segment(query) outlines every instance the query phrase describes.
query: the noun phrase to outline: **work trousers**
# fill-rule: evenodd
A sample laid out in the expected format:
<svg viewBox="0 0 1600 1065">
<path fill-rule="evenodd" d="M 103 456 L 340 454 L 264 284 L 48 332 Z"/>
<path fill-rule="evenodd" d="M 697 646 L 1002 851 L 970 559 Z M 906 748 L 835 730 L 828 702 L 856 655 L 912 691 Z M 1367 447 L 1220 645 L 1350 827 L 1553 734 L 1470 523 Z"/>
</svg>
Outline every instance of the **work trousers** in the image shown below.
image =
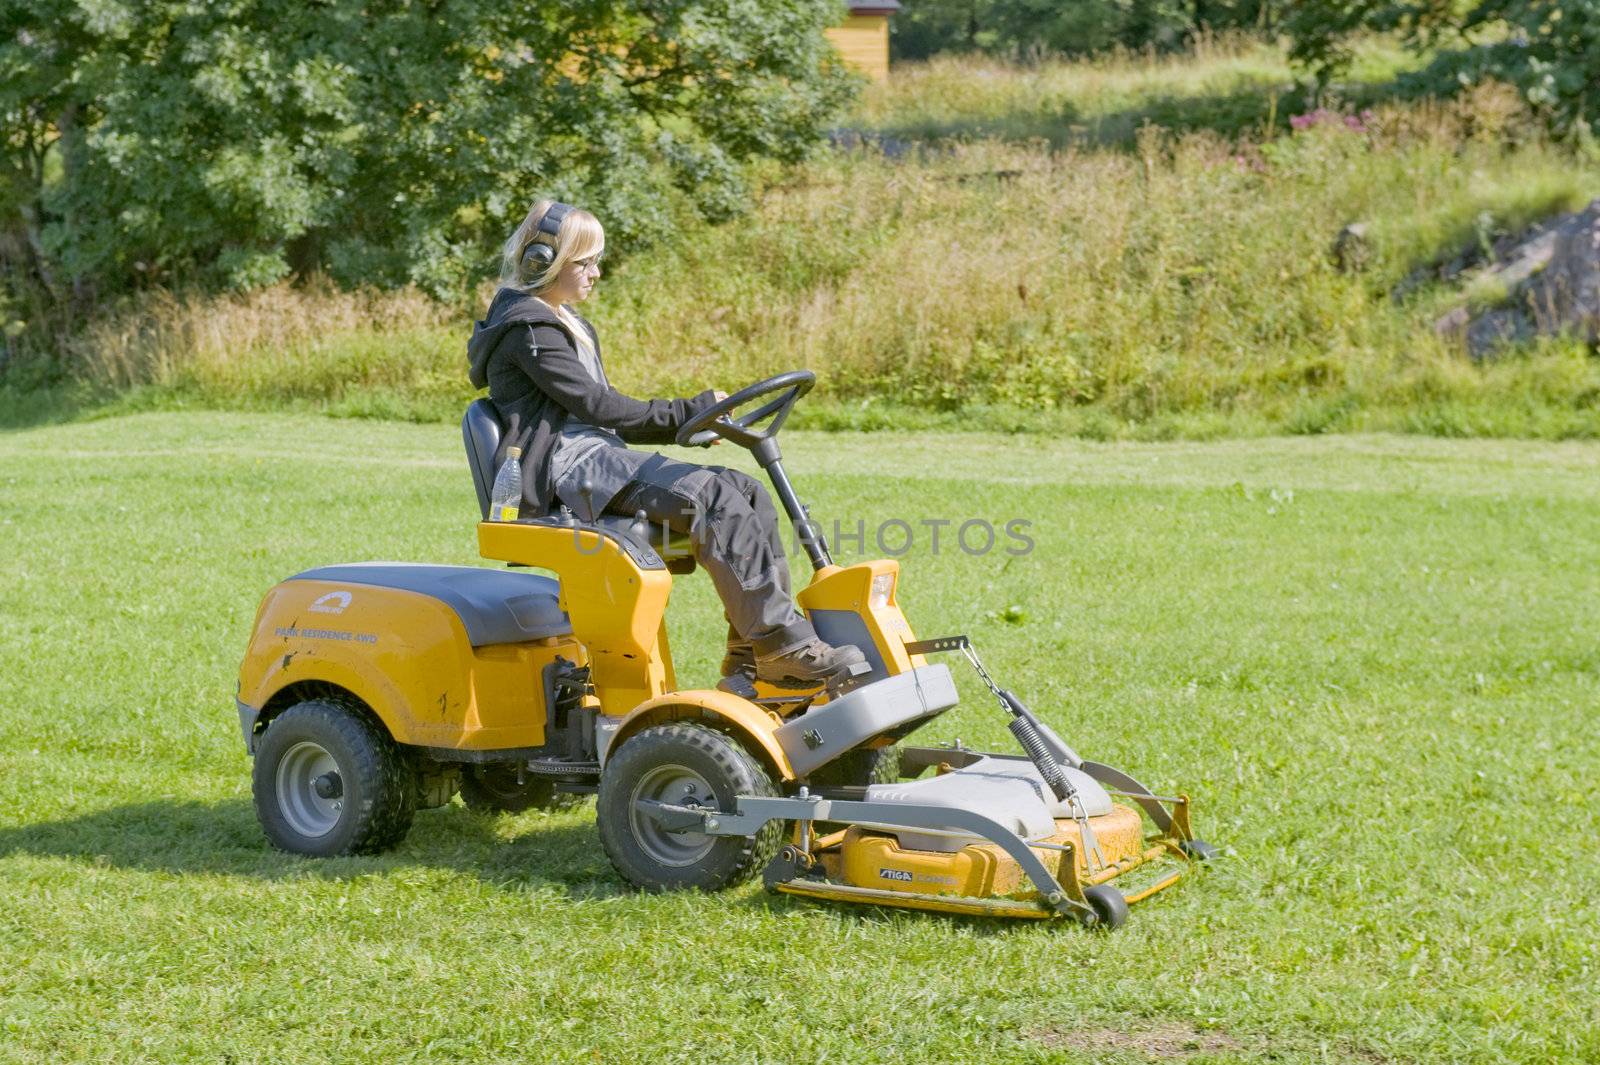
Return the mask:
<svg viewBox="0 0 1600 1065">
<path fill-rule="evenodd" d="M 604 509 L 610 513 L 635 517 L 642 510 L 649 523 L 678 537 L 687 537 L 696 562 L 709 574 L 724 605 L 730 625 L 730 643 L 738 636 L 751 642 L 757 655 L 782 651 L 815 635 L 813 628 L 793 603 L 789 571 L 781 534 L 783 524 L 765 488 L 753 478 L 737 470 L 666 460 L 643 466 Z"/>
</svg>

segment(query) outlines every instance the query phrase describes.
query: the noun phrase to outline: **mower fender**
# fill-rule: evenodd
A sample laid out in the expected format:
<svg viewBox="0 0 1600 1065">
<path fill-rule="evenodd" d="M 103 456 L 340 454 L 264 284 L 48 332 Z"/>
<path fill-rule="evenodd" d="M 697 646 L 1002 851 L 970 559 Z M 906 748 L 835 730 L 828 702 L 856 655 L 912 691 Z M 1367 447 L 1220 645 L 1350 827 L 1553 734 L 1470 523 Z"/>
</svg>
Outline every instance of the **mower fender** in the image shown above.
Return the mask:
<svg viewBox="0 0 1600 1065">
<path fill-rule="evenodd" d="M 404 696 L 380 673 L 324 658 L 324 659 L 284 665 L 273 663 L 267 667 L 250 700 L 238 699 L 242 717 L 248 708 L 258 721 L 260 713 L 278 692 L 299 683 L 312 682 L 343 689 L 371 710 L 382 722 L 392 736 L 406 736 L 412 718 L 405 708 Z"/>
<path fill-rule="evenodd" d="M 767 712 L 741 697 L 718 690 L 690 690 L 675 692 L 652 699 L 638 706 L 623 719 L 607 748 L 608 753 L 632 735 L 646 728 L 676 720 L 701 720 L 717 725 L 738 738 L 782 780 L 795 780 L 797 775 L 773 733 L 779 722 Z"/>
</svg>

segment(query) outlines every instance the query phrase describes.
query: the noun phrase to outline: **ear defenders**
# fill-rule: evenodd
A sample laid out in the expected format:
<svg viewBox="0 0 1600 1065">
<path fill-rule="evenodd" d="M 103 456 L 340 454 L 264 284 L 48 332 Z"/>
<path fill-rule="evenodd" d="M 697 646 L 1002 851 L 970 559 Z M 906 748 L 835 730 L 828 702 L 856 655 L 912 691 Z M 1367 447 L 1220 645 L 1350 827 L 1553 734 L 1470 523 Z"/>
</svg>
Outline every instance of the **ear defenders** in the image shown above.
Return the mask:
<svg viewBox="0 0 1600 1065">
<path fill-rule="evenodd" d="M 530 283 L 547 272 L 556 258 L 556 248 L 552 245 L 537 241 L 538 234 L 547 235 L 554 240 L 564 219 L 574 208 L 564 203 L 554 202 L 540 219 L 535 239 L 529 243 L 523 254 L 520 265 L 520 272 L 524 283 Z"/>
</svg>

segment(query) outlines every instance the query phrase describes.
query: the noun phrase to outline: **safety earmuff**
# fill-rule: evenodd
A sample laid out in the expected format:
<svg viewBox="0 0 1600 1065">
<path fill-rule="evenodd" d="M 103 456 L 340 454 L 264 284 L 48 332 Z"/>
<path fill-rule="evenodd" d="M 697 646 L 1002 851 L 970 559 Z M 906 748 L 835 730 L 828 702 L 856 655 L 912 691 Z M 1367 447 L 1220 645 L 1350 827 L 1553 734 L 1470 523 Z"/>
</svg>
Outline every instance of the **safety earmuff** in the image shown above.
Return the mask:
<svg viewBox="0 0 1600 1065">
<path fill-rule="evenodd" d="M 554 202 L 540 219 L 535 239 L 529 243 L 522 256 L 520 267 L 524 283 L 531 283 L 549 270 L 556 256 L 556 247 L 537 241 L 537 234 L 549 235 L 553 240 L 557 237 L 561 222 L 574 208 L 564 203 Z"/>
</svg>

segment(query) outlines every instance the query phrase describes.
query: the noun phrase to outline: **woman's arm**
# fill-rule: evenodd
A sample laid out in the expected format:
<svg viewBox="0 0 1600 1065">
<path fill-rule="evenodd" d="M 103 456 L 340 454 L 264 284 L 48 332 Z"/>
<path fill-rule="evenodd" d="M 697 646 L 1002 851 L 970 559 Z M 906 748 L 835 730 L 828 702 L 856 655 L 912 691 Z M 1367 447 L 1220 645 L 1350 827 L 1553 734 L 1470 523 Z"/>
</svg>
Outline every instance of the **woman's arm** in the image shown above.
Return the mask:
<svg viewBox="0 0 1600 1065">
<path fill-rule="evenodd" d="M 587 424 L 616 430 L 626 441 L 644 443 L 671 443 L 679 426 L 717 400 L 710 389 L 690 399 L 636 399 L 595 380 L 579 358 L 567 333 L 555 325 L 535 324 L 520 338 L 510 353 L 515 364 L 533 380 L 536 385 L 575 418 Z"/>
</svg>

